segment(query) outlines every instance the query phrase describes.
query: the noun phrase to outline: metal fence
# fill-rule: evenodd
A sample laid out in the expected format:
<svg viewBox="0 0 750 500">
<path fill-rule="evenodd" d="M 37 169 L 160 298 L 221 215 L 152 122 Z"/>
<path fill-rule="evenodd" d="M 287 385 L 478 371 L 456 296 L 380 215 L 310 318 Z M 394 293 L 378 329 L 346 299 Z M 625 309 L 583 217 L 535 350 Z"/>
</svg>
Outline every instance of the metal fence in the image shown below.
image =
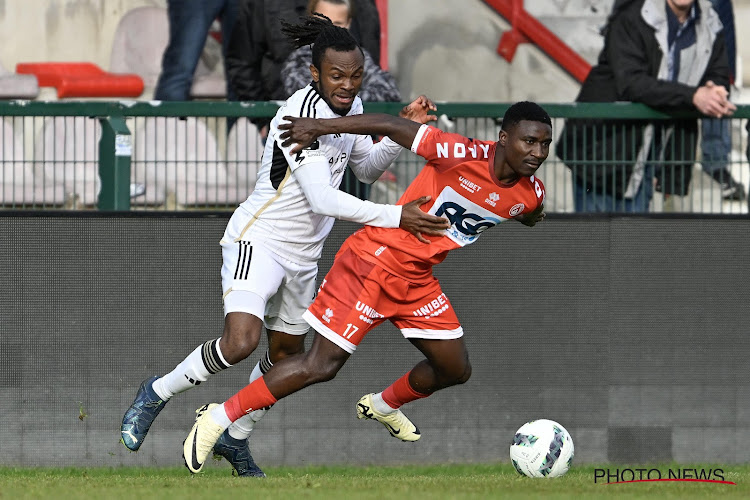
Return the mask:
<svg viewBox="0 0 750 500">
<path fill-rule="evenodd" d="M 10 209 L 197 210 L 231 210 L 252 192 L 263 149 L 261 137 L 249 117 L 273 117 L 279 103 L 173 102 L 43 102 L 12 101 L 0 103 L 0 208 Z M 547 188 L 547 212 L 575 212 L 573 185 L 578 172 L 604 168 L 601 184 L 589 187 L 606 191 L 623 174 L 616 157 L 593 161 L 577 151 L 565 151 L 568 166 L 558 158 L 557 140 L 566 123 L 573 119 L 595 125 L 577 129 L 583 144 L 622 143 L 625 149 L 635 147 L 623 138 L 634 129 L 647 123 L 664 129 L 687 115 L 667 115 L 638 104 L 617 103 L 609 104 L 544 104 L 553 119 L 554 142 L 548 159 L 539 172 Z M 686 165 L 652 151 L 650 160 L 653 170 L 647 180 L 655 187 L 653 198 L 644 211 L 695 213 L 748 213 L 747 200 L 724 199 L 719 183 L 706 173 L 701 165 L 700 138 L 691 136 L 684 141 L 699 152 L 694 162 Z M 507 103 L 438 104 L 439 128 L 479 139 L 496 140 Z M 367 196 L 374 202 L 394 203 L 423 166 L 423 159 L 406 150 L 387 173 L 373 185 Z M 734 179 L 743 184 L 743 195 L 750 184 L 750 171 L 745 153 L 747 146 L 746 120 L 750 117 L 750 106 L 741 106 L 730 121 L 731 149 L 727 166 Z M 402 105 L 396 103 L 367 103 L 366 111 L 396 114 Z"/>
</svg>

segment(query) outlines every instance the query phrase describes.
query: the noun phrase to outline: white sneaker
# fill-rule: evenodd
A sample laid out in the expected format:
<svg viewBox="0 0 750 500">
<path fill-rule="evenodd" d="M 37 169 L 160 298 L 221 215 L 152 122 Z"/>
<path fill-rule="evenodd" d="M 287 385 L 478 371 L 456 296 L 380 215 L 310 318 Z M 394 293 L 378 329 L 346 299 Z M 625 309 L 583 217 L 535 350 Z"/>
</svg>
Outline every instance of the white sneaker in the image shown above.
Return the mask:
<svg viewBox="0 0 750 500">
<path fill-rule="evenodd" d="M 208 404 L 196 410 L 196 415 L 195 423 L 187 437 L 183 443 L 183 457 L 187 468 L 194 474 L 200 472 L 209 455 L 212 451 L 215 444 L 224 431 L 224 428 L 215 422 L 211 416 L 211 409 L 219 405 L 216 404 Z"/>
<path fill-rule="evenodd" d="M 130 183 L 130 198 L 134 198 L 142 195 L 145 194 L 146 190 L 146 186 L 144 184 L 140 183 Z"/>
<path fill-rule="evenodd" d="M 387 414 L 381 413 L 374 409 L 372 402 L 372 398 L 375 394 L 367 394 L 361 398 L 357 404 L 357 417 L 360 419 L 371 419 L 376 420 L 383 424 L 392 436 L 404 441 L 408 441 L 412 442 L 420 439 L 421 435 L 419 430 L 400 410 L 396 410 L 392 413 Z"/>
</svg>

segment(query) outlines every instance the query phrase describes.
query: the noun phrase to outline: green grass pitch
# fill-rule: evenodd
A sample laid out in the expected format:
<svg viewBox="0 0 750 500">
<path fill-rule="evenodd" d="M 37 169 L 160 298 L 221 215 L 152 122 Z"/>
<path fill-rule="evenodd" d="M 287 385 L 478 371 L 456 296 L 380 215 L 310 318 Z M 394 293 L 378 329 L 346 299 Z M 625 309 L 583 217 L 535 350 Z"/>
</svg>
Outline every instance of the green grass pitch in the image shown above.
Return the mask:
<svg viewBox="0 0 750 500">
<path fill-rule="evenodd" d="M 80 467 L 60 468 L 0 467 L 0 499 L 28 498 L 167 499 L 235 498 L 276 499 L 442 499 L 529 498 L 584 499 L 588 498 L 669 499 L 750 498 L 750 466 L 723 466 L 725 480 L 737 483 L 732 485 L 710 483 L 664 482 L 617 484 L 594 484 L 594 466 L 575 466 L 565 477 L 550 479 L 532 479 L 520 477 L 509 464 L 492 465 L 388 466 L 353 467 L 349 466 L 283 467 L 267 467 L 267 479 L 244 479 L 232 477 L 227 463 L 210 461 L 203 472 L 193 478 L 185 468 L 84 468 Z M 657 466 L 663 470 L 678 465 Z M 601 465 L 613 469 L 614 465 Z"/>
</svg>

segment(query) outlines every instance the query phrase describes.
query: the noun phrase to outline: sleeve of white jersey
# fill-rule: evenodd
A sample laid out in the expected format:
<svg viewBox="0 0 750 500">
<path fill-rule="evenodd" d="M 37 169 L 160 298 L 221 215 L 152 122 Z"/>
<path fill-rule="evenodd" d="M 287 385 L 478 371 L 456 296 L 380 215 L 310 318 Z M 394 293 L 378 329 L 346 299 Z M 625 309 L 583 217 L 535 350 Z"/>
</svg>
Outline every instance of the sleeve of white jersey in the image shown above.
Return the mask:
<svg viewBox="0 0 750 500">
<path fill-rule="evenodd" d="M 278 124 L 287 123 L 289 122 L 282 119 L 281 116 L 299 116 L 299 113 L 295 113 L 291 106 L 284 105 L 275 116 L 272 123 L 271 130 L 274 135 L 268 139 L 273 140 L 276 148 L 280 149 L 284 156 L 288 165 L 293 172 L 300 167 L 312 163 L 322 163 L 327 166 L 327 159 L 324 152 L 320 150 L 319 141 L 317 140 L 308 147 L 295 154 L 290 153 L 295 144 L 288 146 L 282 146 L 283 140 L 279 137 L 281 132 L 278 128 Z"/>
<path fill-rule="evenodd" d="M 302 190 L 312 209 L 316 213 L 337 218 L 380 227 L 393 228 L 399 227 L 401 216 L 401 206 L 377 204 L 362 200 L 332 187 L 330 167 L 325 153 L 321 150 L 317 139 L 313 144 L 296 154 L 291 154 L 292 146 L 284 147 L 279 135 L 278 124 L 286 122 L 280 117 L 287 116 L 300 116 L 296 104 L 291 104 L 296 94 L 277 113 L 271 127 L 274 133 L 275 146 L 283 152 L 285 159 Z M 358 110 L 361 114 L 361 103 L 354 102 L 360 106 Z"/>
<path fill-rule="evenodd" d="M 360 199 L 332 187 L 330 183 L 331 174 L 327 162 L 309 162 L 297 167 L 293 173 L 304 194 L 315 213 L 374 226 L 389 228 L 396 228 L 400 226 L 401 213 L 402 207 L 393 205 L 383 205 Z"/>
<path fill-rule="evenodd" d="M 360 181 L 370 184 L 376 181 L 390 166 L 396 159 L 399 155 L 402 149 L 400 145 L 386 137 L 377 143 L 373 143 L 372 137 L 366 135 L 362 135 L 357 137 L 350 156 L 349 166 Z"/>
</svg>

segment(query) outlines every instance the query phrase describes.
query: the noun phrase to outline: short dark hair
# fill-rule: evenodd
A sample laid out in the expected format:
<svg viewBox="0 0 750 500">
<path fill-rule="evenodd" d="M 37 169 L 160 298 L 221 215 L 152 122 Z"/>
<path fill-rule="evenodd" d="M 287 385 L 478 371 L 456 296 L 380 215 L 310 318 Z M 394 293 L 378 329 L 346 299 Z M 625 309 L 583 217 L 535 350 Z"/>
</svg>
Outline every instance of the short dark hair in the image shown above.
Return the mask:
<svg viewBox="0 0 750 500">
<path fill-rule="evenodd" d="M 528 101 L 522 101 L 514 104 L 508 108 L 504 115 L 502 123 L 502 129 L 507 131 L 521 121 L 526 120 L 531 121 L 535 121 L 547 124 L 551 127 L 552 125 L 551 119 L 546 111 L 536 103 Z"/>
<path fill-rule="evenodd" d="M 300 24 L 291 24 L 281 19 L 281 31 L 292 43 L 296 49 L 308 45 L 312 45 L 312 63 L 316 68 L 321 69 L 322 56 L 329 47 L 336 51 L 345 52 L 357 49 L 362 50 L 358 43 L 347 29 L 334 25 L 328 17 L 321 14 L 316 13 L 300 18 Z"/>
</svg>

